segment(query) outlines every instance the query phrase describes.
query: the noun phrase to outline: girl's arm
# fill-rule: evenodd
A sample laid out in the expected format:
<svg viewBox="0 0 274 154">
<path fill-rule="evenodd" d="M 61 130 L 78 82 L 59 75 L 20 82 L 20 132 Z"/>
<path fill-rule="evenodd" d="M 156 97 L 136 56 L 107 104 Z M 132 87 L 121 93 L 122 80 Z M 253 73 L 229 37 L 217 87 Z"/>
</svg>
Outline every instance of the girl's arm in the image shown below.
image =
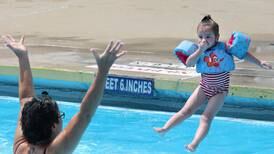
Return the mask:
<svg viewBox="0 0 274 154">
<path fill-rule="evenodd" d="M 247 54 L 245 58 L 245 60 L 250 61 L 248 62 L 253 63 L 261 67 L 261 68 L 268 69 L 272 69 L 272 65 L 269 63 L 265 61 L 262 61 L 257 58 L 252 54 L 249 52 L 247 52 Z"/>
<path fill-rule="evenodd" d="M 203 49 L 202 51 L 199 47 L 195 52 L 188 57 L 186 61 L 186 65 L 187 67 L 191 67 L 195 65 L 196 64 L 198 59 L 203 52 Z"/>
</svg>

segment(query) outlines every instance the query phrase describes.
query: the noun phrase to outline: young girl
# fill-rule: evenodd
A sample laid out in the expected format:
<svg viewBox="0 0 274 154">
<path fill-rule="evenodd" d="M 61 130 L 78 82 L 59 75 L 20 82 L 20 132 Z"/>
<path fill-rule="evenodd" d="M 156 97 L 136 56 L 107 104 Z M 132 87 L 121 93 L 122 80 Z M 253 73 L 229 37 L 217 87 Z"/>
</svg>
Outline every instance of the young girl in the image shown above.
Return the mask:
<svg viewBox="0 0 274 154">
<path fill-rule="evenodd" d="M 207 134 L 209 130 L 212 121 L 214 117 L 223 105 L 225 97 L 228 94 L 230 78 L 230 73 L 234 68 L 234 63 L 232 55 L 227 52 L 228 48 L 223 42 L 219 42 L 219 27 L 217 23 L 207 14 L 201 21 L 198 25 L 197 29 L 198 39 L 198 47 L 196 51 L 187 58 L 186 63 L 187 67 L 196 65 L 197 72 L 201 74 L 201 80 L 199 85 L 194 91 L 180 111 L 173 115 L 166 123 L 162 128 L 154 128 L 156 132 L 163 133 L 167 131 L 173 127 L 186 119 L 192 115 L 201 105 L 207 101 L 208 103 L 205 109 L 200 118 L 200 123 L 192 142 L 185 146 L 186 150 L 193 152 L 197 147 L 202 140 Z M 263 68 L 267 69 L 271 69 L 272 67 L 269 63 L 259 60 L 250 53 L 248 52 L 246 55 L 245 59 Z M 231 64 L 229 68 L 227 65 L 221 69 L 216 69 L 216 66 L 223 65 L 220 63 L 227 63 Z M 203 68 L 207 67 L 207 69 Z"/>
</svg>

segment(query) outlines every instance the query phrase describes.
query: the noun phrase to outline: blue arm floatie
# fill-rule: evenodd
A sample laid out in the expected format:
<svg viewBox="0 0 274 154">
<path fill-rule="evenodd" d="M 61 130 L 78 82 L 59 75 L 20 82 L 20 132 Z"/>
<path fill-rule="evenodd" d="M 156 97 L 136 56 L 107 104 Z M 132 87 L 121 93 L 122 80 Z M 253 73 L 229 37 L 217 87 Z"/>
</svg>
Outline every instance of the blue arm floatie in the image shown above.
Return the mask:
<svg viewBox="0 0 274 154">
<path fill-rule="evenodd" d="M 229 46 L 228 52 L 240 59 L 243 59 L 246 55 L 248 51 L 250 43 L 250 37 L 245 34 L 244 34 L 240 32 L 233 32 L 231 37 L 228 42 L 228 46 Z"/>
<path fill-rule="evenodd" d="M 182 41 L 173 51 L 173 53 L 183 64 L 187 64 L 186 63 L 187 58 L 197 50 L 198 46 L 194 43 L 190 41 Z"/>
</svg>

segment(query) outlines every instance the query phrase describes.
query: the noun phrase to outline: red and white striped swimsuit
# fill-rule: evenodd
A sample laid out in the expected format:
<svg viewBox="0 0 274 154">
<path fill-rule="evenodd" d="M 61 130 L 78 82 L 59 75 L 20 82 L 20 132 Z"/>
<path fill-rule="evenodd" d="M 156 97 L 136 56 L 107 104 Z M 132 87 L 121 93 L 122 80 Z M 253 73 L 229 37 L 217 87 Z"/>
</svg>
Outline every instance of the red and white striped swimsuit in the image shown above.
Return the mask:
<svg viewBox="0 0 274 154">
<path fill-rule="evenodd" d="M 205 94 L 208 98 L 209 99 L 217 94 L 225 92 L 228 92 L 229 88 L 230 78 L 230 73 L 228 72 L 222 72 L 224 73 L 214 74 L 201 74 L 202 79 L 201 77 L 200 85 Z"/>
</svg>

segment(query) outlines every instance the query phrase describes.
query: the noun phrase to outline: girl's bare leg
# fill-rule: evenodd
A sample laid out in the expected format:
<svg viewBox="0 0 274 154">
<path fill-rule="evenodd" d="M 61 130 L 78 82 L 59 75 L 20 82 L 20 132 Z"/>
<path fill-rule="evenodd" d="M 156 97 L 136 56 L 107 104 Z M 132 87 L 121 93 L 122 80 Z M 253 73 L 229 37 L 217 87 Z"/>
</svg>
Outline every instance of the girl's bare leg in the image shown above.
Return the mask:
<svg viewBox="0 0 274 154">
<path fill-rule="evenodd" d="M 194 138 L 191 143 L 186 146 L 187 150 L 192 151 L 194 151 L 202 140 L 207 134 L 208 132 L 212 121 L 215 116 L 221 108 L 223 106 L 225 97 L 227 94 L 227 92 L 225 92 L 216 95 L 209 99 L 208 103 L 205 110 L 201 116 L 200 121 L 200 123 L 195 135 Z"/>
<path fill-rule="evenodd" d="M 181 122 L 192 115 L 192 114 L 196 112 L 196 111 L 201 105 L 203 103 L 206 101 L 206 96 L 202 90 L 200 86 L 198 86 L 194 91 L 185 104 L 182 109 L 172 116 L 166 123 L 162 128 L 153 128 L 159 133 L 163 133 L 167 131 L 168 130 Z"/>
</svg>

